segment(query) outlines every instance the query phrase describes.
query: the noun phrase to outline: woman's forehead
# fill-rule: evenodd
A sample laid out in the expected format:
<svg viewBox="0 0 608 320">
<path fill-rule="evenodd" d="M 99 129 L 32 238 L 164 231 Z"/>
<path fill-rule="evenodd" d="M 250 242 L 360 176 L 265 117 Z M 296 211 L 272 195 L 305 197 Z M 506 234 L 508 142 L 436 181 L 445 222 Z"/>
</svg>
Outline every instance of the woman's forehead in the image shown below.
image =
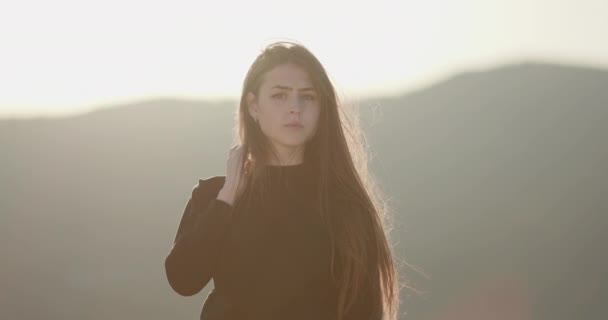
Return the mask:
<svg viewBox="0 0 608 320">
<path fill-rule="evenodd" d="M 295 90 L 304 91 L 313 89 L 313 86 L 307 71 L 302 68 L 292 64 L 287 64 L 278 66 L 268 71 L 264 78 L 264 82 L 262 86 L 268 90 L 272 89 Z"/>
</svg>

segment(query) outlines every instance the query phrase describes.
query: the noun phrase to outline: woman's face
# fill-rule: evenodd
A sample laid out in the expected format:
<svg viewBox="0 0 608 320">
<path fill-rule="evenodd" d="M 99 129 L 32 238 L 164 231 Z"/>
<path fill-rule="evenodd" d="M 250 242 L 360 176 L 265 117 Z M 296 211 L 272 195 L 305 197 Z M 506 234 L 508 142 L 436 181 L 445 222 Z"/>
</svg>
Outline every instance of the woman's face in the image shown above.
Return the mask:
<svg viewBox="0 0 608 320">
<path fill-rule="evenodd" d="M 295 64 L 287 63 L 276 67 L 267 72 L 262 83 L 257 98 L 251 91 L 247 97 L 249 112 L 254 119 L 258 119 L 259 125 L 262 131 L 276 148 L 281 152 L 300 148 L 314 135 L 320 111 L 320 107 L 317 95 L 306 71 Z M 300 124 L 295 126 L 288 126 L 292 123 Z"/>
</svg>

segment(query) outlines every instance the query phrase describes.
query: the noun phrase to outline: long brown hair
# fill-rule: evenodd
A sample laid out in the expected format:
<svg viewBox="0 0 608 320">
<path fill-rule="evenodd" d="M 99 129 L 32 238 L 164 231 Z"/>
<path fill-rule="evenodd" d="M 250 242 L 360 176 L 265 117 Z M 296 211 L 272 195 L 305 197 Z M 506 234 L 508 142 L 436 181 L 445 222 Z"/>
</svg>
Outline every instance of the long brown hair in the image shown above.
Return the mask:
<svg viewBox="0 0 608 320">
<path fill-rule="evenodd" d="M 244 80 L 234 136 L 241 140 L 234 143 L 242 144 L 247 153 L 241 165 L 247 177 L 245 182 L 248 186 L 265 184 L 260 165 L 268 162 L 268 155 L 274 151 L 248 111 L 246 98 L 249 91 L 257 96 L 265 74 L 278 65 L 293 63 L 307 71 L 319 98 L 320 111 L 315 134 L 306 144 L 304 150 L 304 160 L 318 171 L 318 204 L 319 212 L 330 233 L 331 245 L 331 273 L 338 295 L 337 315 L 339 320 L 345 319 L 356 300 L 371 305 L 375 314 L 387 320 L 395 320 L 399 304 L 399 294 L 398 277 L 387 235 L 389 224 L 386 206 L 367 168 L 367 156 L 357 119 L 350 119 L 340 103 L 333 86 L 324 68 L 314 55 L 302 45 L 294 42 L 280 41 L 266 46 L 251 65 Z"/>
</svg>

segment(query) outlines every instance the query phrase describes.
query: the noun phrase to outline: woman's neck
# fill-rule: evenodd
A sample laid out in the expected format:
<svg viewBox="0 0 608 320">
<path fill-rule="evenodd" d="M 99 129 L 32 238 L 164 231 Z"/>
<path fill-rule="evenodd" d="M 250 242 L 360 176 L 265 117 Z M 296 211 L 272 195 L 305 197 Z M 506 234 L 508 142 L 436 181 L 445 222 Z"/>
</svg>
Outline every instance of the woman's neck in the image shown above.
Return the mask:
<svg viewBox="0 0 608 320">
<path fill-rule="evenodd" d="M 268 159 L 267 165 L 276 166 L 285 166 L 298 165 L 303 163 L 303 147 L 288 148 L 283 146 L 275 146 L 275 155 L 271 155 Z"/>
</svg>

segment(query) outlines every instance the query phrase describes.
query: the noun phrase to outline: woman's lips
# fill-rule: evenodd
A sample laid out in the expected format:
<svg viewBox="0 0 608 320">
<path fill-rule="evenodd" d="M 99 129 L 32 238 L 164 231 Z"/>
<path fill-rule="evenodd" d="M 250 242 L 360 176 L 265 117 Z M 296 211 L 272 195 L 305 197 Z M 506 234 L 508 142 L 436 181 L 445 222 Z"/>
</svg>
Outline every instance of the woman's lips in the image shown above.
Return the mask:
<svg viewBox="0 0 608 320">
<path fill-rule="evenodd" d="M 303 125 L 299 124 L 288 124 L 284 126 L 287 126 L 285 127 L 294 128 L 303 128 Z"/>
</svg>

